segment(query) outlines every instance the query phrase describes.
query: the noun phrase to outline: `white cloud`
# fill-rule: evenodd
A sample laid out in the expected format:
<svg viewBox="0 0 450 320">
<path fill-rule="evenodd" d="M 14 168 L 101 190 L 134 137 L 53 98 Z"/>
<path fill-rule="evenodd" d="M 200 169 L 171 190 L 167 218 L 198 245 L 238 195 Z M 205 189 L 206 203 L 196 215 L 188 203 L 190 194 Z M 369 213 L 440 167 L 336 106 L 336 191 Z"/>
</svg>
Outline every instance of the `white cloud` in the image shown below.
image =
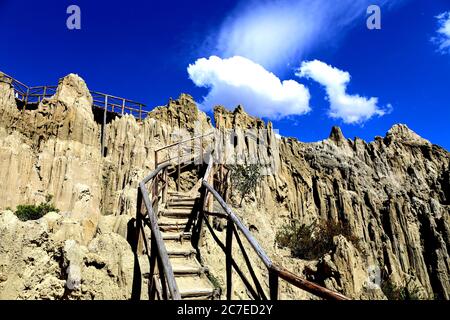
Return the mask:
<svg viewBox="0 0 450 320">
<path fill-rule="evenodd" d="M 438 20 L 439 28 L 437 31 L 437 36 L 433 38 L 432 37 L 432 41 L 436 43 L 439 47 L 439 51 L 443 54 L 447 54 L 446 53 L 450 54 L 450 11 L 441 14 L 436 17 Z"/>
<path fill-rule="evenodd" d="M 347 87 L 350 81 L 351 77 L 349 73 L 330 66 L 318 60 L 313 61 L 303 62 L 296 75 L 300 77 L 310 78 L 324 86 L 326 88 L 328 99 L 330 103 L 329 116 L 333 118 L 340 118 L 346 123 L 352 124 L 361 123 L 368 120 L 374 116 L 383 116 L 393 107 L 389 104 L 386 111 L 378 107 L 378 98 L 368 98 L 357 95 L 347 95 Z"/>
<path fill-rule="evenodd" d="M 270 70 L 274 70 L 281 66 L 285 66 L 290 62 L 299 61 L 308 50 L 318 45 L 333 43 L 341 38 L 347 29 L 353 26 L 357 21 L 364 29 L 366 25 L 364 18 L 368 6 L 373 4 L 386 5 L 387 9 L 408 0 L 342 0 L 338 1 L 322 0 L 247 0 L 242 2 L 224 22 L 217 37 L 216 50 L 221 57 L 229 57 L 237 55 L 246 57 Z"/>
<path fill-rule="evenodd" d="M 216 56 L 198 59 L 194 64 L 189 65 L 187 70 L 190 78 L 197 86 L 211 88 L 201 104 L 202 109 L 210 110 L 215 106 L 220 104 L 229 107 L 234 107 L 240 104 L 244 106 L 245 110 L 254 116 L 267 117 L 274 119 L 281 118 L 290 115 L 301 115 L 310 112 L 309 102 L 310 98 L 309 90 L 296 81 L 292 80 L 281 81 L 277 76 L 250 60 L 239 56 L 235 56 L 227 59 L 222 59 Z"/>
</svg>

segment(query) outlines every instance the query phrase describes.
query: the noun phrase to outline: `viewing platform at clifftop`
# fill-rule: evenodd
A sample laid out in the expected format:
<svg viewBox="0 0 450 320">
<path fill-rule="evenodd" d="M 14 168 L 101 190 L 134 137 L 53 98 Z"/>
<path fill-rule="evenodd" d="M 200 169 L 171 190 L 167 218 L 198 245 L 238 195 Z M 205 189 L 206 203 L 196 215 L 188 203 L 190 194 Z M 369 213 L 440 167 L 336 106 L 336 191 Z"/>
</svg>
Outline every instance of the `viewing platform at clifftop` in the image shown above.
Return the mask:
<svg viewBox="0 0 450 320">
<path fill-rule="evenodd" d="M 134 101 L 128 99 L 90 90 L 93 100 L 93 108 L 104 110 L 105 118 L 107 113 L 109 112 L 119 116 L 127 114 L 134 116 L 137 120 L 141 121 L 146 118 L 149 111 L 145 110 L 147 105 Z M 16 100 L 18 102 L 18 106 L 24 110 L 28 108 L 33 108 L 46 98 L 51 98 L 56 92 L 58 86 L 29 86 L 0 71 L 0 81 L 9 83 L 13 86 Z"/>
</svg>

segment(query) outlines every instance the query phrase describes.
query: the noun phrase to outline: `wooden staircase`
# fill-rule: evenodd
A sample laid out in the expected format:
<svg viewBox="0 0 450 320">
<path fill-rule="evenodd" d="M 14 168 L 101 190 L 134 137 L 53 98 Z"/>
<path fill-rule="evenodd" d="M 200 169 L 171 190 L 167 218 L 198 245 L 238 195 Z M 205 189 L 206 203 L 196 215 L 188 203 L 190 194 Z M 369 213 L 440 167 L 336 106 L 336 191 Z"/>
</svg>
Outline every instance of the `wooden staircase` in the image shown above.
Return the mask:
<svg viewBox="0 0 450 320">
<path fill-rule="evenodd" d="M 209 300 L 221 298 L 221 289 L 215 287 L 210 279 L 208 270 L 199 259 L 201 252 L 201 240 L 207 231 L 225 254 L 226 291 L 223 296 L 228 300 L 232 300 L 233 275 L 234 271 L 245 286 L 252 300 L 278 300 L 279 280 L 283 280 L 320 298 L 336 300 L 349 300 L 345 296 L 302 278 L 272 261 L 249 230 L 214 188 L 214 183 L 227 181 L 224 171 L 224 165 L 218 165 L 216 171 L 213 156 L 205 157 L 202 140 L 210 135 L 207 134 L 169 145 L 155 151 L 155 169 L 139 183 L 137 200 L 136 227 L 134 246 L 136 260 L 135 271 L 139 275 L 133 296 L 139 299 L 141 273 L 139 255 L 143 253 L 147 256 L 150 267 L 147 274 L 149 294 L 149 299 L 172 300 L 188 299 Z M 181 152 L 181 145 L 195 140 L 200 140 L 200 160 L 207 159 L 208 164 L 202 177 L 189 193 L 180 192 L 180 175 L 182 167 L 186 170 L 186 162 Z M 241 240 L 243 236 L 253 252 L 266 269 L 264 276 L 268 281 L 262 282 L 257 275 L 249 255 Z M 220 240 L 210 221 L 210 217 L 218 217 L 227 221 L 225 242 Z M 159 161 L 158 152 L 175 148 L 179 156 Z M 235 261 L 232 254 L 241 254 L 246 267 L 247 273 Z M 177 191 L 169 191 L 169 175 L 174 175 Z M 222 212 L 214 212 L 215 202 L 222 208 Z M 196 157 L 189 157 L 188 164 Z M 142 243 L 145 250 L 138 250 Z"/>
<path fill-rule="evenodd" d="M 185 232 L 189 217 L 194 209 L 195 205 L 199 200 L 199 195 L 194 196 L 179 192 L 168 192 L 168 200 L 165 208 L 159 211 L 158 223 L 164 243 L 167 249 L 169 260 L 172 265 L 174 276 L 182 299 L 205 300 L 220 299 L 220 290 L 215 288 L 207 276 L 208 269 L 201 265 L 196 256 L 196 251 L 191 243 L 191 232 Z"/>
</svg>

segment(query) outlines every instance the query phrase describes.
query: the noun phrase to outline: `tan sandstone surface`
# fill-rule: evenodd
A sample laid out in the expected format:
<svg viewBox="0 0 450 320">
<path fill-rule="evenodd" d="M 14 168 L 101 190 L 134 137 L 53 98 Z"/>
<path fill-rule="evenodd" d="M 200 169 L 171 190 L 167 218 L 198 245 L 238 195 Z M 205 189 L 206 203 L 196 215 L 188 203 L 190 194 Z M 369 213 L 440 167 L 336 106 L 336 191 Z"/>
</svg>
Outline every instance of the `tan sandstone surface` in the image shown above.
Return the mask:
<svg viewBox="0 0 450 320">
<path fill-rule="evenodd" d="M 368 288 L 369 269 L 378 268 L 384 279 L 389 280 L 401 287 L 407 283 L 413 283 L 423 298 L 449 298 L 450 290 L 449 276 L 450 272 L 449 248 L 450 238 L 450 153 L 420 137 L 405 125 L 394 125 L 384 137 L 376 137 L 375 141 L 368 143 L 358 138 L 346 139 L 338 127 L 333 128 L 329 138 L 316 143 L 303 143 L 293 138 L 267 139 L 268 143 L 278 144 L 279 157 L 273 161 L 278 163 L 277 175 L 267 176 L 256 191 L 254 199 L 244 207 L 241 217 L 254 225 L 254 234 L 276 261 L 299 273 L 303 272 L 311 279 L 327 287 L 344 293 L 353 298 L 383 298 L 382 291 Z M 275 232 L 293 218 L 307 224 L 320 219 L 333 220 L 349 226 L 353 234 L 360 239 L 358 248 L 341 236 L 335 238 L 335 248 L 316 262 L 305 261 L 301 263 L 296 259 L 289 258 L 275 246 Z M 272 136 L 270 122 L 266 127 L 260 120 L 247 115 L 240 106 L 232 112 L 218 106 L 215 111 L 216 127 L 232 127 L 269 129 L 267 135 Z M 261 152 L 250 144 L 241 144 L 241 152 L 264 159 L 267 152 Z"/>
</svg>

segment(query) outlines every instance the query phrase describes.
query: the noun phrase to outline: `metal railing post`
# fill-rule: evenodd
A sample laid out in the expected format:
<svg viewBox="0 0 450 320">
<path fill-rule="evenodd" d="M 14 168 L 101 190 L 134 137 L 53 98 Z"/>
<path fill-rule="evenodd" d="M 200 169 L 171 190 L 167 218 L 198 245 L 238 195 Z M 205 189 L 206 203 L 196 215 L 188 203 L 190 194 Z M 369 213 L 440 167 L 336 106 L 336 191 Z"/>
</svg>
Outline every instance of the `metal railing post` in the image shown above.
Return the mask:
<svg viewBox="0 0 450 320">
<path fill-rule="evenodd" d="M 105 95 L 104 106 L 104 111 L 102 127 L 102 131 L 101 148 L 102 156 L 105 156 L 105 151 L 106 135 L 106 131 L 107 113 L 108 97 L 109 96 Z"/>
</svg>

